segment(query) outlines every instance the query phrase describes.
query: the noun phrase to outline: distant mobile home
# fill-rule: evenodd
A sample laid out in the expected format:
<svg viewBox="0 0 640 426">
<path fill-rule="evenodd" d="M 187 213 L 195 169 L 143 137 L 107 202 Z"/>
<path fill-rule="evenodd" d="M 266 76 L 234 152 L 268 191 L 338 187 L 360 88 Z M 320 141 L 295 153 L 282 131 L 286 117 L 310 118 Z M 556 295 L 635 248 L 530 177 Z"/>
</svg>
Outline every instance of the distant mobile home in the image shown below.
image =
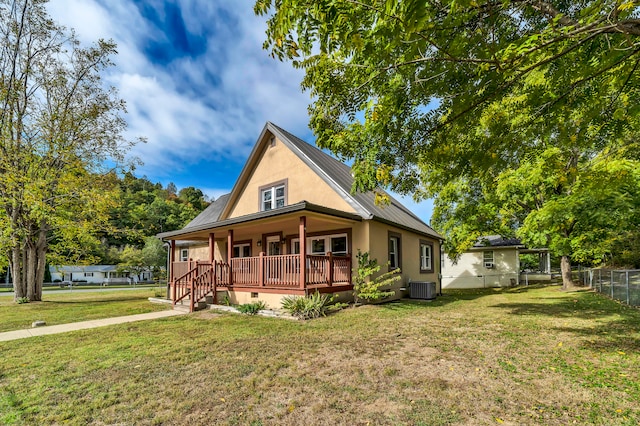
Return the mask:
<svg viewBox="0 0 640 426">
<path fill-rule="evenodd" d="M 461 255 L 455 264 L 448 256 L 443 256 L 442 289 L 463 289 L 513 286 L 523 284 L 528 281 L 540 281 L 551 280 L 548 248 L 538 248 L 530 249 L 526 247 L 517 238 L 504 238 L 498 235 L 480 237 L 473 247 Z M 525 275 L 521 274 L 520 254 L 537 254 L 540 259 L 538 271 Z"/>
<path fill-rule="evenodd" d="M 58 266 L 49 266 L 52 282 L 84 282 L 94 284 L 106 285 L 111 284 L 123 284 L 140 282 L 153 280 L 153 274 L 149 269 L 137 274 L 127 271 L 118 270 L 118 265 L 60 265 Z"/>
</svg>

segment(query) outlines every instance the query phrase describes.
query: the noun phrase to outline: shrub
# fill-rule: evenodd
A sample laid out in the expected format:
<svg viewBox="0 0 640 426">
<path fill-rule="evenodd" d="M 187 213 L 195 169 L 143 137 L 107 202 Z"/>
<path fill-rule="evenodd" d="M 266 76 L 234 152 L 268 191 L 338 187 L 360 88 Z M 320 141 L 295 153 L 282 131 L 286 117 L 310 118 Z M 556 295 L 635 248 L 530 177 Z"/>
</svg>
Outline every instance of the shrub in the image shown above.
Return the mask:
<svg viewBox="0 0 640 426">
<path fill-rule="evenodd" d="M 265 302 L 261 301 L 258 301 L 250 303 L 241 305 L 240 304 L 237 308 L 239 312 L 250 315 L 255 315 L 261 310 L 265 309 L 267 307 L 266 306 Z"/>
<path fill-rule="evenodd" d="M 287 296 L 282 298 L 282 308 L 287 312 L 293 316 L 304 319 L 308 319 L 317 318 L 321 316 L 325 316 L 326 312 L 329 308 L 330 299 L 328 295 L 323 295 L 316 291 L 315 293 L 310 296 Z"/>
<path fill-rule="evenodd" d="M 359 249 L 357 255 L 358 263 L 358 267 L 354 272 L 353 282 L 354 288 L 354 301 L 357 303 L 364 301 L 369 302 L 373 302 L 395 294 L 394 290 L 382 290 L 381 288 L 401 279 L 400 273 L 400 269 L 396 269 L 383 274 L 374 279 L 370 278 L 381 269 L 381 265 L 378 264 L 376 259 L 371 259 L 368 252 L 362 253 Z"/>
<path fill-rule="evenodd" d="M 29 303 L 29 301 L 27 297 L 19 297 L 21 298 L 17 298 L 16 301 L 18 304 L 22 304 Z"/>
</svg>

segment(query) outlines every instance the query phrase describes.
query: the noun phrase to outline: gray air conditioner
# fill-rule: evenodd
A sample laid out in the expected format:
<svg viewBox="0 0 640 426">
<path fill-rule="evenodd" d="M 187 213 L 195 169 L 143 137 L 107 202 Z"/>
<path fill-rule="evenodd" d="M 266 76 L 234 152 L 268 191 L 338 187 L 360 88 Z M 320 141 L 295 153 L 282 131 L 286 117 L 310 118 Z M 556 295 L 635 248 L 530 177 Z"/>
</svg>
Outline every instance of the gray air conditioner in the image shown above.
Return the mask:
<svg viewBox="0 0 640 426">
<path fill-rule="evenodd" d="M 421 299 L 432 300 L 436 298 L 436 282 L 422 282 L 414 281 L 409 283 L 410 289 L 410 298 L 415 299 Z"/>
</svg>

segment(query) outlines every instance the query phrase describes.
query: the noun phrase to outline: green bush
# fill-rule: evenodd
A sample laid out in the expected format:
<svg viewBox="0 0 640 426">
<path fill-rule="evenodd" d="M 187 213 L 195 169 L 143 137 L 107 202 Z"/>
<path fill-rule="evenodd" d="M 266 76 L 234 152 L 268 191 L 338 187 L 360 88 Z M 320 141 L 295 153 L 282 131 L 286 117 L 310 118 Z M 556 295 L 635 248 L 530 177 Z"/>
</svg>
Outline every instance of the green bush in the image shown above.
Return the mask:
<svg viewBox="0 0 640 426">
<path fill-rule="evenodd" d="M 358 268 L 354 270 L 353 284 L 354 286 L 354 300 L 356 303 L 369 302 L 367 303 L 375 302 L 395 294 L 395 290 L 384 290 L 381 288 L 388 286 L 401 279 L 400 269 L 396 269 L 382 274 L 375 278 L 371 278 L 380 271 L 381 267 L 376 260 L 369 257 L 369 253 L 358 250 L 357 256 L 358 264 Z"/>
<path fill-rule="evenodd" d="M 22 298 L 17 298 L 16 301 L 18 304 L 22 304 L 29 303 L 29 301 L 27 297 L 20 297 Z"/>
<path fill-rule="evenodd" d="M 323 295 L 316 291 L 312 296 L 287 296 L 282 298 L 282 308 L 287 312 L 293 316 L 304 319 L 310 319 L 324 316 L 329 308 L 330 299 L 328 295 Z"/>
<path fill-rule="evenodd" d="M 240 304 L 237 308 L 239 312 L 250 315 L 255 315 L 261 310 L 265 309 L 267 307 L 266 306 L 265 302 L 261 301 L 258 301 L 250 303 L 241 305 Z"/>
</svg>

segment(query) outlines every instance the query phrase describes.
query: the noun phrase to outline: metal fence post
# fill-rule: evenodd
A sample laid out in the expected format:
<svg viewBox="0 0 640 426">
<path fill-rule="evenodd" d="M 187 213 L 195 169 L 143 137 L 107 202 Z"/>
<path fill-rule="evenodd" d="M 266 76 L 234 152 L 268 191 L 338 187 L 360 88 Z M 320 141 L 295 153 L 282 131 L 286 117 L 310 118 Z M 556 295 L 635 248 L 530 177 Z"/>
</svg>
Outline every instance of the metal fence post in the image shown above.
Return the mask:
<svg viewBox="0 0 640 426">
<path fill-rule="evenodd" d="M 599 269 L 599 275 L 598 279 L 599 289 L 600 294 L 602 291 L 602 269 Z"/>
<path fill-rule="evenodd" d="M 611 297 L 613 300 L 614 293 L 613 284 L 613 280 L 614 270 L 611 270 L 610 275 L 610 289 Z"/>
<path fill-rule="evenodd" d="M 626 271 L 626 297 L 627 301 L 626 302 L 628 306 L 630 303 L 630 298 L 629 279 L 629 271 Z"/>
</svg>

